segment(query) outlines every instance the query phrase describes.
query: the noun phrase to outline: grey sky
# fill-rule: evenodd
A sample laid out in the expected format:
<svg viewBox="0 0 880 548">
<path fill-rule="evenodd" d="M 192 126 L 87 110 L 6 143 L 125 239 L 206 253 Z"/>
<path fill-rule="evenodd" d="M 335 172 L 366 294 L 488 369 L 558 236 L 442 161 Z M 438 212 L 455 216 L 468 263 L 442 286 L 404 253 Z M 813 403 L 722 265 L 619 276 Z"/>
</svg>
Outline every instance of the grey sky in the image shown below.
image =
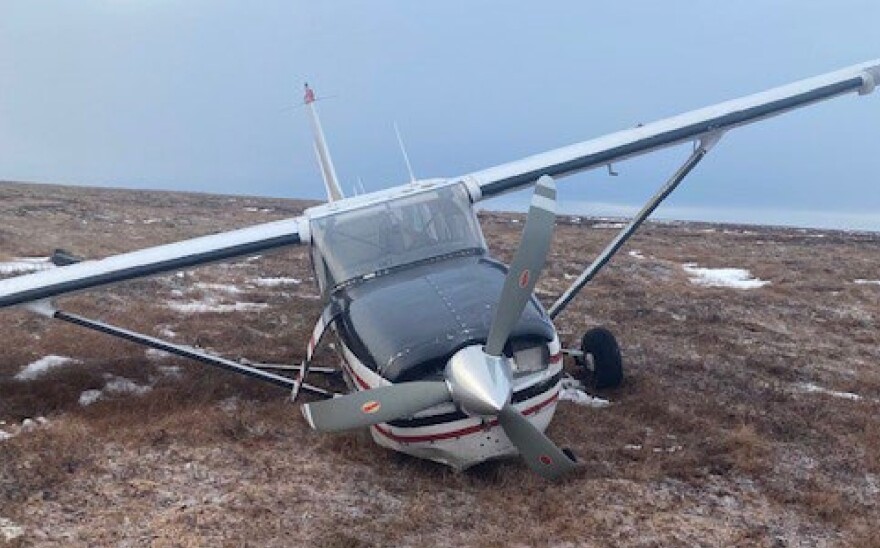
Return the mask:
<svg viewBox="0 0 880 548">
<path fill-rule="evenodd" d="M 359 175 L 369 191 L 405 182 L 406 174 L 391 124 L 398 121 L 417 174 L 422 177 L 460 174 L 880 56 L 880 4 L 874 0 L 753 0 L 734 2 L 636 0 L 599 4 L 592 2 L 354 1 L 94 0 L 0 0 L 0 179 L 322 198 L 323 188 L 313 156 L 305 113 L 298 108 L 303 80 L 309 80 L 320 95 L 335 96 L 319 105 L 336 166 L 347 191 Z M 880 95 L 864 98 L 848 97 L 733 132 L 696 171 L 661 215 L 880 228 Z M 645 199 L 687 152 L 680 148 L 618 165 L 619 178 L 595 171 L 561 182 L 559 194 L 567 211 L 623 211 Z M 500 206 L 523 207 L 521 197 L 502 198 Z"/>
</svg>

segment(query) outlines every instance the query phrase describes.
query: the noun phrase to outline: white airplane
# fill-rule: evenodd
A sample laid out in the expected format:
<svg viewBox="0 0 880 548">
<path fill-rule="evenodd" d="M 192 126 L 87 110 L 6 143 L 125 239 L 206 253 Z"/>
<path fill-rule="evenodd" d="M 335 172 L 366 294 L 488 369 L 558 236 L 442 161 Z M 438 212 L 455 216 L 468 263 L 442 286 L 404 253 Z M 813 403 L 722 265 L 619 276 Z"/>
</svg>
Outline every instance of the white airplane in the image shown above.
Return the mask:
<svg viewBox="0 0 880 548">
<path fill-rule="evenodd" d="M 546 478 L 556 478 L 577 467 L 574 455 L 557 447 L 543 433 L 553 417 L 561 385 L 563 352 L 569 352 L 590 365 L 598 385 L 615 386 L 622 376 L 620 352 L 612 334 L 600 327 L 586 332 L 581 350 L 563 350 L 552 321 L 729 130 L 796 109 L 848 94 L 868 95 L 880 81 L 880 64 L 877 60 L 465 175 L 416 181 L 386 190 L 347 198 L 342 193 L 308 85 L 304 99 L 313 124 L 316 150 L 329 201 L 292 218 L 81 263 L 65 256 L 62 267 L 0 281 L 0 307 L 20 306 L 40 314 L 216 366 L 290 389 L 294 400 L 303 390 L 326 399 L 301 406 L 309 426 L 323 432 L 369 426 L 374 440 L 382 446 L 463 469 L 486 460 L 521 454 L 528 466 Z M 259 366 L 243 364 L 61 310 L 52 303 L 56 297 L 105 285 L 296 245 L 309 245 L 317 284 L 325 307 L 308 343 L 306 358 L 292 378 Z M 547 311 L 532 294 L 549 247 L 555 221 L 555 179 L 596 168 L 689 141 L 694 150 L 655 195 Z M 520 245 L 509 268 L 490 257 L 473 206 L 480 201 L 534 185 L 535 189 Z M 340 368 L 351 392 L 339 395 L 305 382 L 307 373 L 326 373 L 339 370 L 311 366 L 313 351 L 329 327 L 344 358 Z"/>
</svg>

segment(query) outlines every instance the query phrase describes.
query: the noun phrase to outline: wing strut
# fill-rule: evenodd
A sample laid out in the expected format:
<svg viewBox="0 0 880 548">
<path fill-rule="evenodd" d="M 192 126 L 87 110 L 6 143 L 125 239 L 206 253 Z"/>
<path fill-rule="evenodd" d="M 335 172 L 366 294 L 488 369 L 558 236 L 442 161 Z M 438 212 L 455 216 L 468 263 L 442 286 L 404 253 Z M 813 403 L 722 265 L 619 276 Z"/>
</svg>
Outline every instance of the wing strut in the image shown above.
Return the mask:
<svg viewBox="0 0 880 548">
<path fill-rule="evenodd" d="M 575 296 L 583 289 L 620 249 L 659 205 L 668 197 L 719 141 L 724 133 L 713 133 L 700 139 L 693 152 L 683 164 L 661 188 L 620 232 L 548 310 L 549 316 L 553 319 L 562 312 Z"/>
<path fill-rule="evenodd" d="M 293 379 L 217 356 L 209 354 L 191 346 L 180 345 L 70 313 L 58 309 L 46 301 L 40 301 L 27 306 L 30 310 L 36 313 L 130 341 L 145 346 L 195 360 L 205 364 L 235 372 L 253 378 L 288 389 L 292 389 L 296 383 Z M 333 393 L 319 387 L 303 383 L 298 389 L 327 398 L 333 397 Z"/>
</svg>

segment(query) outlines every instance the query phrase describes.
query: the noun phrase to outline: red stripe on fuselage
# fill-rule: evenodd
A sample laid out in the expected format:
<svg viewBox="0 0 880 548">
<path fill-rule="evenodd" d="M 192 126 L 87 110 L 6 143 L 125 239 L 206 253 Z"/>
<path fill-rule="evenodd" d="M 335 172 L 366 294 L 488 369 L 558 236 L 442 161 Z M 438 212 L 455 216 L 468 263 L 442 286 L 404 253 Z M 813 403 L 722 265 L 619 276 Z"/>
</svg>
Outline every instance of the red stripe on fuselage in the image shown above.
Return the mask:
<svg viewBox="0 0 880 548">
<path fill-rule="evenodd" d="M 374 425 L 371 427 L 388 438 L 400 443 L 415 443 L 456 438 L 486 430 L 498 425 L 498 419 L 493 419 L 487 423 L 483 423 L 456 430 L 434 434 L 426 435 L 400 435 L 392 433 L 388 428 L 378 425 Z M 536 413 L 557 400 L 559 393 L 557 390 L 551 397 L 522 411 L 522 415 L 528 415 Z M 366 381 L 357 374 L 353 366 L 343 360 L 343 367 L 347 369 L 353 379 L 362 389 L 367 390 L 372 388 Z M 561 357 L 561 353 L 555 355 Z"/>
<path fill-rule="evenodd" d="M 496 418 L 491 421 L 452 431 L 428 435 L 400 435 L 392 433 L 390 430 L 380 425 L 376 425 L 372 426 L 375 430 L 390 439 L 400 443 L 416 443 L 457 438 L 487 430 L 496 426 L 499 424 Z M 527 409 L 522 412 L 523 415 L 534 414 L 554 402 L 558 399 L 558 390 L 550 398 Z"/>
</svg>

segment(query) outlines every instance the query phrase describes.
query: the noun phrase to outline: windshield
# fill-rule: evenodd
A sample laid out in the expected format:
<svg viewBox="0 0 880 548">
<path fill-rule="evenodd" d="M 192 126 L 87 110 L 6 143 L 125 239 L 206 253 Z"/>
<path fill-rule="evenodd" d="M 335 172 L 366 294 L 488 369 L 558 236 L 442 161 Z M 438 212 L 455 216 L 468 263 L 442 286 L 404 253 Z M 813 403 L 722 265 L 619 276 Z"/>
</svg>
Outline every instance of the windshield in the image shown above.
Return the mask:
<svg viewBox="0 0 880 548">
<path fill-rule="evenodd" d="M 383 270 L 463 250 L 485 248 L 479 225 L 473 213 L 467 193 L 463 187 L 457 185 L 436 190 L 420 193 L 371 206 L 314 219 L 311 224 L 312 237 L 324 260 L 330 276 L 329 286 Z"/>
</svg>

